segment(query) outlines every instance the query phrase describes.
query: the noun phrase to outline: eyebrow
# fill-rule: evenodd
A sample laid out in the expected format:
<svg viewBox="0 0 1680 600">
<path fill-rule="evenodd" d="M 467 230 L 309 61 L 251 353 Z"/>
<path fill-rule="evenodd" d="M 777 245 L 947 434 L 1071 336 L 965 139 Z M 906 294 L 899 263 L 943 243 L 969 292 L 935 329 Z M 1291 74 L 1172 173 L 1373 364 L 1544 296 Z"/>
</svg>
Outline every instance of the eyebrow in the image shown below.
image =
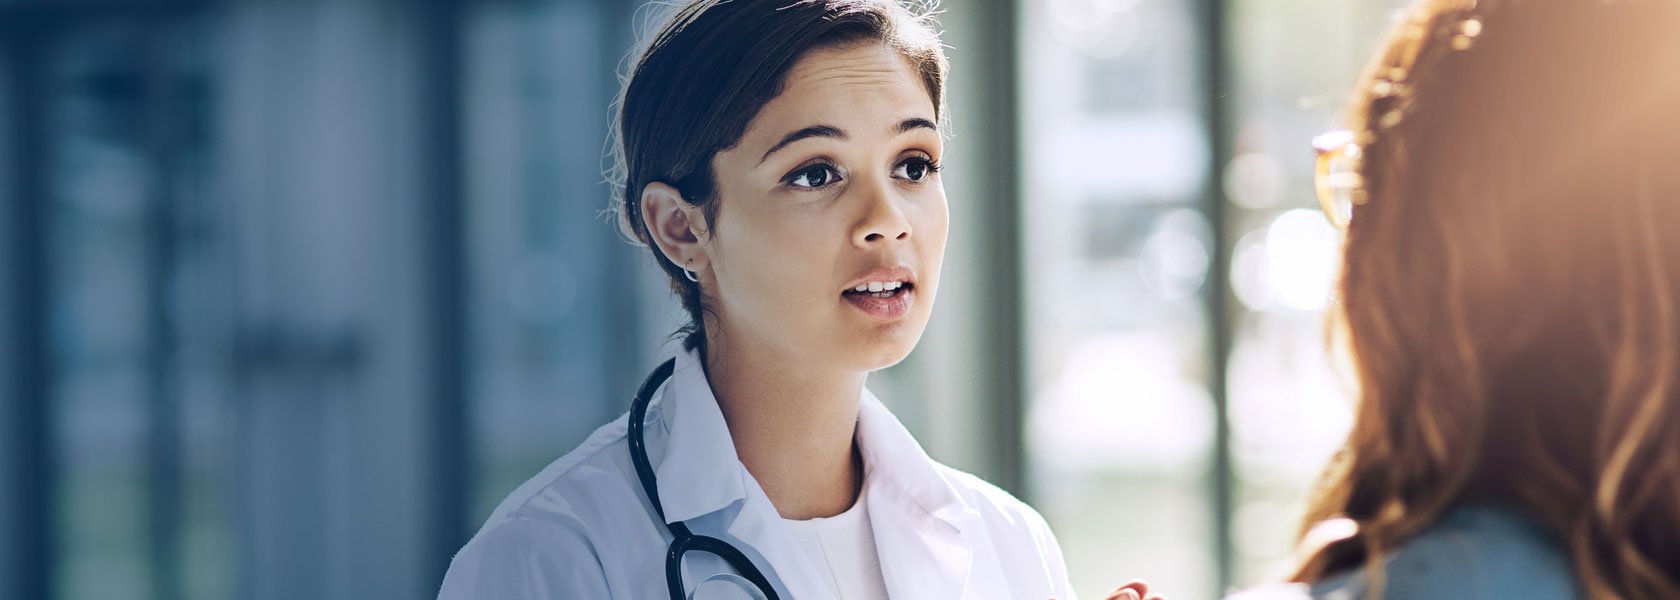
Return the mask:
<svg viewBox="0 0 1680 600">
<path fill-rule="evenodd" d="M 931 130 L 937 133 L 939 127 L 930 120 L 922 118 L 911 118 L 903 121 L 898 124 L 896 133 L 903 134 L 918 129 L 926 129 Z"/>
<path fill-rule="evenodd" d="M 768 150 L 761 158 L 760 165 L 772 154 L 795 142 L 810 138 L 820 137 L 844 140 L 849 138 L 846 132 L 833 126 L 823 125 L 819 125 L 800 129 L 785 136 Z"/>
<path fill-rule="evenodd" d="M 785 136 L 768 150 L 764 154 L 761 158 L 760 164 L 767 160 L 769 156 L 791 144 L 809 138 L 827 138 L 843 140 L 850 138 L 844 130 L 828 125 L 816 125 L 795 131 Z M 909 118 L 898 123 L 895 129 L 895 134 L 902 134 L 919 129 L 926 129 L 938 132 L 938 126 L 930 120 L 922 118 Z"/>
</svg>

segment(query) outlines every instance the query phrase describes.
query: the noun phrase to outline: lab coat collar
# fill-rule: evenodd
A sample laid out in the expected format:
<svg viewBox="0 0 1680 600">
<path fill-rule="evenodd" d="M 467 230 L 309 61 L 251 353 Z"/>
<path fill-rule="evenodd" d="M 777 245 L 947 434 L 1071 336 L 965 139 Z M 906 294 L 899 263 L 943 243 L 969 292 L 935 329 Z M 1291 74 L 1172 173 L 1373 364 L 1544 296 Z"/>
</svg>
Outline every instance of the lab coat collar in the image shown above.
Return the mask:
<svg viewBox="0 0 1680 600">
<path fill-rule="evenodd" d="M 979 517 L 979 513 L 966 503 L 953 485 L 903 425 L 867 388 L 861 397 L 858 428 L 859 445 L 865 462 L 870 465 L 872 482 L 885 491 L 895 491 L 931 517 L 953 531 L 960 531 L 962 524 Z"/>
<path fill-rule="evenodd" d="M 661 414 L 667 436 L 663 458 L 655 469 L 659 494 L 667 524 L 684 521 L 717 511 L 747 496 L 742 479 L 745 475 L 729 434 L 728 428 L 696 352 L 680 350 L 675 357 L 675 367 L 660 396 Z"/>
<path fill-rule="evenodd" d="M 871 393 L 862 393 L 857 435 L 868 473 L 862 493 L 867 495 L 868 511 L 884 581 L 891 597 L 939 600 L 971 597 L 981 591 L 968 589 L 975 543 L 983 539 L 979 512 L 970 507 L 903 426 Z M 775 509 L 756 482 L 748 482 L 746 503 L 728 527 L 729 534 L 762 553 L 792 598 L 831 600 L 832 592 L 782 523 Z"/>
</svg>

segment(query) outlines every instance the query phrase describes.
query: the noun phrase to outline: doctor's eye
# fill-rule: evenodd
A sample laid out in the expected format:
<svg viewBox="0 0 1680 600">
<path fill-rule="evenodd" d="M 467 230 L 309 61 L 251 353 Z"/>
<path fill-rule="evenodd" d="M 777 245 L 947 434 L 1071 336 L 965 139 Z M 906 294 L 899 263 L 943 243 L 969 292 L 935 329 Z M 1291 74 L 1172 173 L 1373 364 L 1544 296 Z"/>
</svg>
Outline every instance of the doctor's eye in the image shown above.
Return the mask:
<svg viewBox="0 0 1680 600">
<path fill-rule="evenodd" d="M 899 163 L 894 171 L 893 176 L 915 182 L 920 182 L 930 174 L 939 172 L 941 168 L 938 162 L 925 157 L 918 156 L 909 158 Z"/>
<path fill-rule="evenodd" d="M 840 180 L 839 172 L 832 166 L 826 163 L 817 163 L 798 169 L 783 179 L 785 183 L 795 187 L 811 189 L 820 188 Z"/>
</svg>

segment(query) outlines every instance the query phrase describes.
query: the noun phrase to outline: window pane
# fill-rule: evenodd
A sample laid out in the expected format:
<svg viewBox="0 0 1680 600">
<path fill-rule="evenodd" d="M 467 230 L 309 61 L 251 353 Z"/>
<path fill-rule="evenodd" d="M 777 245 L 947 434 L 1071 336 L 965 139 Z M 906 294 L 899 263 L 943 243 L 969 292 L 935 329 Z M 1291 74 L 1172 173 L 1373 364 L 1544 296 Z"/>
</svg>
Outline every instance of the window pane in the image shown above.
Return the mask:
<svg viewBox="0 0 1680 600">
<path fill-rule="evenodd" d="M 1195 4 L 1186 0 L 1062 0 L 1025 12 L 1023 49 L 1025 209 L 1030 373 L 1033 393 L 1026 426 L 1035 501 L 1059 534 L 1078 593 L 1098 597 L 1129 578 L 1142 577 L 1174 597 L 1202 598 L 1216 596 L 1218 576 L 1207 484 L 1214 430 L 1214 404 L 1208 388 L 1208 336 L 1203 297 L 1212 249 L 1212 228 L 1198 209 L 1208 157 L 1208 136 L 1203 125 Z"/>
<path fill-rule="evenodd" d="M 144 148 L 141 31 L 127 23 L 85 28 L 63 38 L 49 51 L 46 77 L 49 88 L 46 134 L 50 150 L 46 162 L 54 277 L 50 336 L 58 370 L 51 401 L 55 413 L 56 447 L 60 460 L 58 589 L 67 598 L 146 598 L 152 582 L 147 568 L 146 471 L 148 329 L 146 263 L 148 188 L 154 174 Z"/>
<path fill-rule="evenodd" d="M 468 170 L 471 234 L 474 390 L 471 399 L 481 474 L 471 517 L 475 528 L 510 491 L 625 410 L 642 376 L 653 367 L 659 342 L 677 327 L 668 310 L 675 306 L 646 251 L 621 240 L 613 221 L 601 214 L 610 204 L 604 171 L 611 102 L 618 92 L 615 70 L 628 44 L 628 8 L 588 2 L 488 3 L 473 9 L 467 30 Z"/>
<path fill-rule="evenodd" d="M 207 194 L 209 91 L 201 22 L 187 17 L 170 22 L 92 19 L 78 22 L 46 47 L 45 155 L 51 235 L 50 336 L 58 369 L 52 389 L 55 445 L 60 458 L 57 584 L 63 598 L 226 597 L 233 571 L 223 491 L 227 476 L 224 408 L 227 334 L 216 314 L 225 308 L 215 251 L 214 204 Z"/>
</svg>

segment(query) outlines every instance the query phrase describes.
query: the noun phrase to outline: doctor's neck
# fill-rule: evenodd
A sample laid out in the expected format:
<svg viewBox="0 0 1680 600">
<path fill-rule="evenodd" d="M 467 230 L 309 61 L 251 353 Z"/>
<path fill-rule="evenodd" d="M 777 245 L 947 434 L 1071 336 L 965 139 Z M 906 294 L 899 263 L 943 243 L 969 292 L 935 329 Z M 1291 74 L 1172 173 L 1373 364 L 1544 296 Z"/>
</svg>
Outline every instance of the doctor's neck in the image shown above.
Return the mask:
<svg viewBox="0 0 1680 600">
<path fill-rule="evenodd" d="M 738 456 L 783 518 L 801 520 L 833 516 L 850 508 L 858 497 L 862 465 L 854 439 L 860 400 L 867 373 L 837 370 L 790 357 L 787 353 L 750 344 L 733 343 L 725 336 L 711 336 L 700 348 L 706 375 L 727 424 Z"/>
</svg>

